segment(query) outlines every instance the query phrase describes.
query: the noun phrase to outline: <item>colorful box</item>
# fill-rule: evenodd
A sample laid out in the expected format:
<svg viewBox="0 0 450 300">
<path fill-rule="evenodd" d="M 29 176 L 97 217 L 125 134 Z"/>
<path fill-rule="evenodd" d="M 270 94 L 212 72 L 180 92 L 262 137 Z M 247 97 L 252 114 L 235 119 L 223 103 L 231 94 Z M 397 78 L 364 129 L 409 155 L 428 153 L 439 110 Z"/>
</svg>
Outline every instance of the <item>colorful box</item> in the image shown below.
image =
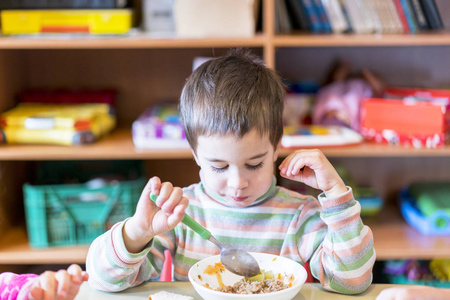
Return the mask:
<svg viewBox="0 0 450 300">
<path fill-rule="evenodd" d="M 448 139 L 448 132 L 450 121 L 450 91 L 440 90 L 427 90 L 413 89 L 391 88 L 387 90 L 386 98 L 372 98 L 364 99 L 361 105 L 361 132 L 366 139 L 378 142 L 386 142 L 392 144 L 411 146 L 418 148 L 435 148 L 443 146 Z"/>
<path fill-rule="evenodd" d="M 184 128 L 179 115 L 177 104 L 168 102 L 169 103 L 159 103 L 149 108 L 140 115 L 137 120 L 133 122 L 132 131 L 133 142 L 137 148 L 158 149 L 168 149 L 172 148 L 177 149 L 188 149 L 189 145 L 185 137 Z"/>
<path fill-rule="evenodd" d="M 132 23 L 132 9 L 73 9 L 71 10 L 5 10 L 1 11 L 1 25 L 2 33 L 6 35 L 13 34 L 59 33 L 79 33 L 102 34 L 125 34 L 130 30 Z"/>
</svg>

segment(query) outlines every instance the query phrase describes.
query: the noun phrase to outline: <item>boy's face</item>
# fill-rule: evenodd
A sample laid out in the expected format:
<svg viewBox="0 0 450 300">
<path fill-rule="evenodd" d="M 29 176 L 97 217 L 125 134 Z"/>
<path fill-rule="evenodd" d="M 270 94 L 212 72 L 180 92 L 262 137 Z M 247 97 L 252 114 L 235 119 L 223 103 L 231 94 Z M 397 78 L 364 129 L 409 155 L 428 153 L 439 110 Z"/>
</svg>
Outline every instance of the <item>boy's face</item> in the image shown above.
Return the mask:
<svg viewBox="0 0 450 300">
<path fill-rule="evenodd" d="M 230 206 L 245 207 L 250 205 L 270 188 L 273 179 L 274 163 L 278 155 L 278 150 L 275 151 L 269 140 L 268 135 L 261 137 L 257 130 L 253 130 L 240 139 L 236 139 L 233 135 L 221 136 L 217 135 L 209 136 L 199 136 L 198 141 L 195 159 L 201 170 L 202 182 L 211 190 L 226 200 Z"/>
</svg>

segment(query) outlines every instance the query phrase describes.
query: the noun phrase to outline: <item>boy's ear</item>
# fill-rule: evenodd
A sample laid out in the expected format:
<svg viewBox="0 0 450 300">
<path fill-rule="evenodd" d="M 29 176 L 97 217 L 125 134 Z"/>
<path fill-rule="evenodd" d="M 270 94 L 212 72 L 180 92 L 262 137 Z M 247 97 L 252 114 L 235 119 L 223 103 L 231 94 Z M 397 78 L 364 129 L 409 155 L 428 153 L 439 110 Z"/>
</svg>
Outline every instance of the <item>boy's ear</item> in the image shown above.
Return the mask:
<svg viewBox="0 0 450 300">
<path fill-rule="evenodd" d="M 279 152 L 281 145 L 281 141 L 280 141 L 275 149 L 273 156 L 273 162 L 276 162 L 278 158 L 279 154 Z"/>
</svg>

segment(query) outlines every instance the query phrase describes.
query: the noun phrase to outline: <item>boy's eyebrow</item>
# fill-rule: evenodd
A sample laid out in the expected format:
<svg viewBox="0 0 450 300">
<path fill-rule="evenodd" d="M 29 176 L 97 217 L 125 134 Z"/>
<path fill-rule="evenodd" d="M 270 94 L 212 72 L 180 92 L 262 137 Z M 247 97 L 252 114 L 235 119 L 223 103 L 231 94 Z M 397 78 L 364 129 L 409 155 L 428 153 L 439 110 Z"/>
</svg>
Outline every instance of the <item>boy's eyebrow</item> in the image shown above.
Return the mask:
<svg viewBox="0 0 450 300">
<path fill-rule="evenodd" d="M 267 155 L 268 151 L 265 152 L 260 154 L 258 154 L 248 159 L 249 160 L 251 160 L 261 158 Z M 205 158 L 207 161 L 212 162 L 222 162 L 224 161 L 220 159 L 210 158 Z"/>
</svg>

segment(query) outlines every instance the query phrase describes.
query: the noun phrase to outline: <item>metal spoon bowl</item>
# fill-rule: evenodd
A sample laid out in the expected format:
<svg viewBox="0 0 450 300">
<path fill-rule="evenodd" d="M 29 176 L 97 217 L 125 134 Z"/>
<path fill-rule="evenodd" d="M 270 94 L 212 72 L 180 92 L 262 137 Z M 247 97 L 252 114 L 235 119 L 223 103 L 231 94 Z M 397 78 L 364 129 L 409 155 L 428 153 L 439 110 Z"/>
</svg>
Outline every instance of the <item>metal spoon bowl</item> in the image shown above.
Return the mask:
<svg viewBox="0 0 450 300">
<path fill-rule="evenodd" d="M 221 261 L 224 267 L 231 272 L 238 275 L 246 277 L 251 277 L 255 276 L 260 272 L 260 268 L 257 261 L 253 256 L 246 252 L 242 250 L 238 249 L 230 249 L 223 246 L 207 229 L 202 226 L 189 216 L 186 213 L 182 222 L 193 230 L 198 234 L 204 239 L 209 241 L 215 244 L 219 248 L 221 257 Z M 155 202 L 158 196 L 151 193 L 150 199 Z"/>
</svg>

